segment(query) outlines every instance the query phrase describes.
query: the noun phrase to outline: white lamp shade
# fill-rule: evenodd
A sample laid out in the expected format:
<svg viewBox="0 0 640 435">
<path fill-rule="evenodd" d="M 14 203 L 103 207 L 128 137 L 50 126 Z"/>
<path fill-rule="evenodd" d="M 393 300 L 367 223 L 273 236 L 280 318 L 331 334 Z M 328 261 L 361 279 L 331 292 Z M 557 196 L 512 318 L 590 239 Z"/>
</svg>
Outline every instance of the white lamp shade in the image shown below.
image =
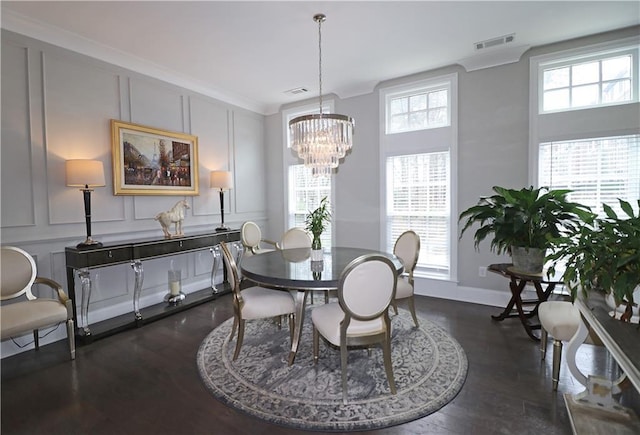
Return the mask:
<svg viewBox="0 0 640 435">
<path fill-rule="evenodd" d="M 74 160 L 66 160 L 66 185 L 72 187 L 94 186 L 93 187 L 105 186 L 105 180 L 103 164 L 101 161 L 93 160 L 74 159 Z"/>
<path fill-rule="evenodd" d="M 233 189 L 233 177 L 231 171 L 212 171 L 210 174 L 210 188 L 217 188 L 223 190 Z"/>
</svg>

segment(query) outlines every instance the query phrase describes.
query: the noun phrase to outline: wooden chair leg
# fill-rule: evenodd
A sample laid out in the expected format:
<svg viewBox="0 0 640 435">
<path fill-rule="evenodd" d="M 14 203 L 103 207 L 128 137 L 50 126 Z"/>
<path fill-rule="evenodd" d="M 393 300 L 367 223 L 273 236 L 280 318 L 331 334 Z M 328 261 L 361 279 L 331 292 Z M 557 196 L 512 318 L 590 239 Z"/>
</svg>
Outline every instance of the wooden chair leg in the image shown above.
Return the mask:
<svg viewBox="0 0 640 435">
<path fill-rule="evenodd" d="M 313 354 L 314 363 L 315 365 L 318 361 L 319 353 L 319 333 L 315 326 L 313 328 Z"/>
<path fill-rule="evenodd" d="M 36 350 L 39 350 L 39 336 L 38 331 L 36 328 L 34 331 L 33 329 L 34 345 Z"/>
<path fill-rule="evenodd" d="M 553 391 L 557 391 L 559 380 L 560 364 L 561 360 L 562 348 L 562 342 L 559 340 L 554 340 L 553 359 L 553 373 L 552 375 Z"/>
<path fill-rule="evenodd" d="M 392 394 L 396 394 L 397 391 L 394 378 L 391 357 L 390 334 L 386 334 L 388 335 L 385 340 L 383 344 L 383 356 L 386 374 L 388 379 L 389 386 Z"/>
<path fill-rule="evenodd" d="M 346 343 L 342 343 L 340 347 L 341 361 L 342 388 L 343 404 L 347 405 L 347 360 L 348 352 L 347 348 Z"/>
<path fill-rule="evenodd" d="M 236 360 L 239 354 L 242 344 L 244 336 L 245 323 L 245 319 L 240 319 L 238 323 L 238 334 L 237 341 L 233 358 L 234 362 Z"/>
<path fill-rule="evenodd" d="M 395 300 L 391 302 L 391 304 L 393 307 L 396 315 L 398 314 L 398 310 L 396 301 Z"/>
<path fill-rule="evenodd" d="M 418 327 L 418 322 L 415 309 L 414 297 L 413 295 L 408 298 L 408 303 L 409 309 L 411 313 L 412 317 L 414 321 L 415 326 Z"/>
<path fill-rule="evenodd" d="M 541 328 L 540 346 L 541 360 L 544 360 L 546 356 L 546 351 L 548 339 L 548 332 L 543 328 Z"/>
<path fill-rule="evenodd" d="M 74 360 L 76 352 L 75 347 L 75 332 L 74 323 L 73 319 L 68 319 L 66 323 L 67 329 L 68 341 L 70 352 L 71 360 Z"/>
</svg>

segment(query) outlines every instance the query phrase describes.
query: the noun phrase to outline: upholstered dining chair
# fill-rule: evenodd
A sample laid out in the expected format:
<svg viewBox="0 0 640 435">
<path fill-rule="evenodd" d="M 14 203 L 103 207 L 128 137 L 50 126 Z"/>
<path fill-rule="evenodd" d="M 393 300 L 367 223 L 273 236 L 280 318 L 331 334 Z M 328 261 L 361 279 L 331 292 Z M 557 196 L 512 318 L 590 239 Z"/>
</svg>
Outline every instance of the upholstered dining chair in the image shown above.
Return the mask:
<svg viewBox="0 0 640 435">
<path fill-rule="evenodd" d="M 39 329 L 61 323 L 66 323 L 67 335 L 71 360 L 75 359 L 75 336 L 72 302 L 58 283 L 53 280 L 37 276 L 37 269 L 35 261 L 31 255 L 20 248 L 9 246 L 2 246 L 0 254 L 0 300 L 8 302 L 13 301 L 17 302 L 3 304 L 0 308 L 1 336 L 2 340 L 21 335 L 28 332 L 33 332 L 35 350 L 39 350 Z M 35 296 L 32 291 L 33 284 L 44 284 L 56 292 L 56 299 Z"/>
<path fill-rule="evenodd" d="M 415 310 L 414 293 L 414 270 L 418 260 L 420 249 L 420 238 L 417 233 L 412 230 L 409 230 L 402 233 L 395 242 L 393 252 L 401 261 L 404 267 L 404 271 L 397 279 L 397 287 L 395 299 L 392 303 L 395 313 L 398 314 L 397 305 L 396 301 L 401 300 L 406 300 L 416 327 L 418 327 L 418 322 Z"/>
<path fill-rule="evenodd" d="M 299 248 L 311 248 L 312 244 L 312 240 L 309 234 L 301 228 L 294 227 L 286 231 L 276 246 L 279 250 Z M 309 293 L 310 297 L 310 303 L 314 304 L 314 292 L 310 291 Z M 325 290 L 325 302 L 328 302 L 329 298 L 329 294 Z"/>
<path fill-rule="evenodd" d="M 578 308 L 574 306 L 572 302 L 566 301 L 545 301 L 540 304 L 538 308 L 538 315 L 541 326 L 541 338 L 540 345 L 541 359 L 545 360 L 548 338 L 549 333 L 553 338 L 552 391 L 557 391 L 559 380 L 560 368 L 563 343 L 570 341 L 578 329 L 581 316 Z M 584 343 L 601 345 L 601 342 L 595 334 L 590 331 Z"/>
<path fill-rule="evenodd" d="M 347 404 L 347 352 L 349 346 L 362 346 L 376 344 L 381 344 L 385 369 L 391 393 L 396 395 L 396 387 L 393 375 L 391 356 L 391 324 L 388 311 L 396 292 L 396 273 L 393 263 L 387 258 L 378 254 L 369 254 L 354 259 L 343 271 L 340 278 L 338 290 L 338 302 L 325 304 L 313 309 L 311 314 L 313 326 L 313 347 L 314 363 L 318 361 L 320 335 L 331 345 L 340 347 L 343 403 Z"/>
<path fill-rule="evenodd" d="M 290 339 L 293 340 L 294 319 L 295 303 L 289 292 L 264 288 L 256 286 L 246 288 L 241 291 L 237 267 L 233 254 L 225 242 L 220 243 L 224 257 L 228 280 L 232 289 L 233 297 L 234 321 L 230 336 L 231 340 L 238 329 L 237 339 L 233 358 L 234 362 L 239 355 L 244 336 L 245 324 L 247 320 L 270 318 L 279 318 L 283 315 L 287 315 L 289 320 Z"/>
<path fill-rule="evenodd" d="M 276 245 L 277 249 L 309 248 L 311 248 L 312 243 L 312 239 L 306 231 L 301 228 L 294 227 L 286 231 L 283 235 L 281 239 Z"/>
<path fill-rule="evenodd" d="M 267 239 L 263 239 L 260 228 L 255 222 L 247 221 L 241 227 L 241 241 L 244 248 L 244 255 L 252 255 L 275 250 L 276 246 L 276 242 Z M 262 248 L 263 243 L 273 246 L 273 249 Z"/>
</svg>

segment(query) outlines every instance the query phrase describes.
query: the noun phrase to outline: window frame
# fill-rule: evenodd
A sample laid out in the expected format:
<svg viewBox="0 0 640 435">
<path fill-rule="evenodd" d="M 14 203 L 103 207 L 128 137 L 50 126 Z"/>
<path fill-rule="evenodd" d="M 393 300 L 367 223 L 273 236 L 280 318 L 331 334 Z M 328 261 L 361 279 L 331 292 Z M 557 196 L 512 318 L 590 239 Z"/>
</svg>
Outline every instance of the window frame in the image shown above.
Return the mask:
<svg viewBox="0 0 640 435">
<path fill-rule="evenodd" d="M 424 93 L 427 94 L 427 106 L 425 110 L 428 114 L 429 110 L 428 101 L 428 94 L 442 89 L 449 89 L 450 83 L 446 80 L 422 80 L 411 84 L 408 86 L 397 86 L 388 88 L 384 88 L 384 106 L 385 108 L 384 115 L 381 119 L 385 119 L 384 126 L 384 133 L 387 135 L 400 134 L 413 132 L 447 127 L 451 127 L 451 96 L 449 91 L 448 102 L 446 109 L 448 123 L 444 125 L 440 125 L 431 127 L 429 126 L 423 128 L 400 130 L 402 131 L 391 131 L 391 116 L 389 108 L 392 100 L 400 98 L 407 98 Z M 413 112 L 406 112 L 409 114 Z"/>
<path fill-rule="evenodd" d="M 385 121 L 380 123 L 380 168 L 380 245 L 382 250 L 391 250 L 393 246 L 387 247 L 387 158 L 404 155 L 433 153 L 447 151 L 449 155 L 449 235 L 448 239 L 449 261 L 448 273 L 437 273 L 418 265 L 415 270 L 414 275 L 418 277 L 444 281 L 457 282 L 457 201 L 453 198 L 457 198 L 457 130 L 458 116 L 457 112 L 458 90 L 458 73 L 452 73 L 381 88 L 379 90 L 380 119 Z M 446 126 L 393 133 L 387 133 L 387 109 L 390 99 L 400 95 L 409 95 L 426 90 L 433 90 L 439 88 L 448 88 L 448 102 L 447 106 L 448 122 Z M 424 239 L 421 243 L 428 243 Z"/>
<path fill-rule="evenodd" d="M 593 45 L 576 49 L 568 50 L 531 58 L 532 66 L 535 62 L 536 68 L 531 67 L 532 79 L 532 85 L 536 86 L 537 113 L 541 115 L 623 105 L 637 103 L 639 99 L 640 89 L 640 47 L 638 43 L 638 38 L 633 37 L 612 42 Z M 631 65 L 631 99 L 626 101 L 612 102 L 558 109 L 544 110 L 544 71 L 552 69 L 609 59 L 627 54 L 632 56 Z M 603 83 L 601 79 L 598 83 L 599 87 Z M 575 87 L 570 85 L 569 90 Z"/>
</svg>

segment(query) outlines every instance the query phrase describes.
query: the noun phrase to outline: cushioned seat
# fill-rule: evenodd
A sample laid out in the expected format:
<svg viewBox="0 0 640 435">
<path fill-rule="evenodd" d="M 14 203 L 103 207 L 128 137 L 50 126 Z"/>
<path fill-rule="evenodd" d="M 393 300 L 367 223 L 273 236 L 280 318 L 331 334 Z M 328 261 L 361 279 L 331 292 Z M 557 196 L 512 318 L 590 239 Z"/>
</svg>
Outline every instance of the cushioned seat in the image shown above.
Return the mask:
<svg viewBox="0 0 640 435">
<path fill-rule="evenodd" d="M 6 246 L 1 248 L 0 261 L 1 265 L 0 278 L 0 300 L 7 301 L 0 308 L 0 331 L 2 340 L 22 335 L 29 332 L 33 333 L 35 349 L 39 350 L 39 329 L 55 325 L 59 323 L 66 323 L 68 340 L 71 359 L 75 359 L 75 334 L 72 310 L 72 303 L 58 283 L 50 279 L 38 277 L 35 260 L 28 252 L 16 247 Z M 45 284 L 57 293 L 57 299 L 37 297 L 32 292 L 33 284 Z M 18 301 L 23 298 L 27 300 Z"/>
</svg>

